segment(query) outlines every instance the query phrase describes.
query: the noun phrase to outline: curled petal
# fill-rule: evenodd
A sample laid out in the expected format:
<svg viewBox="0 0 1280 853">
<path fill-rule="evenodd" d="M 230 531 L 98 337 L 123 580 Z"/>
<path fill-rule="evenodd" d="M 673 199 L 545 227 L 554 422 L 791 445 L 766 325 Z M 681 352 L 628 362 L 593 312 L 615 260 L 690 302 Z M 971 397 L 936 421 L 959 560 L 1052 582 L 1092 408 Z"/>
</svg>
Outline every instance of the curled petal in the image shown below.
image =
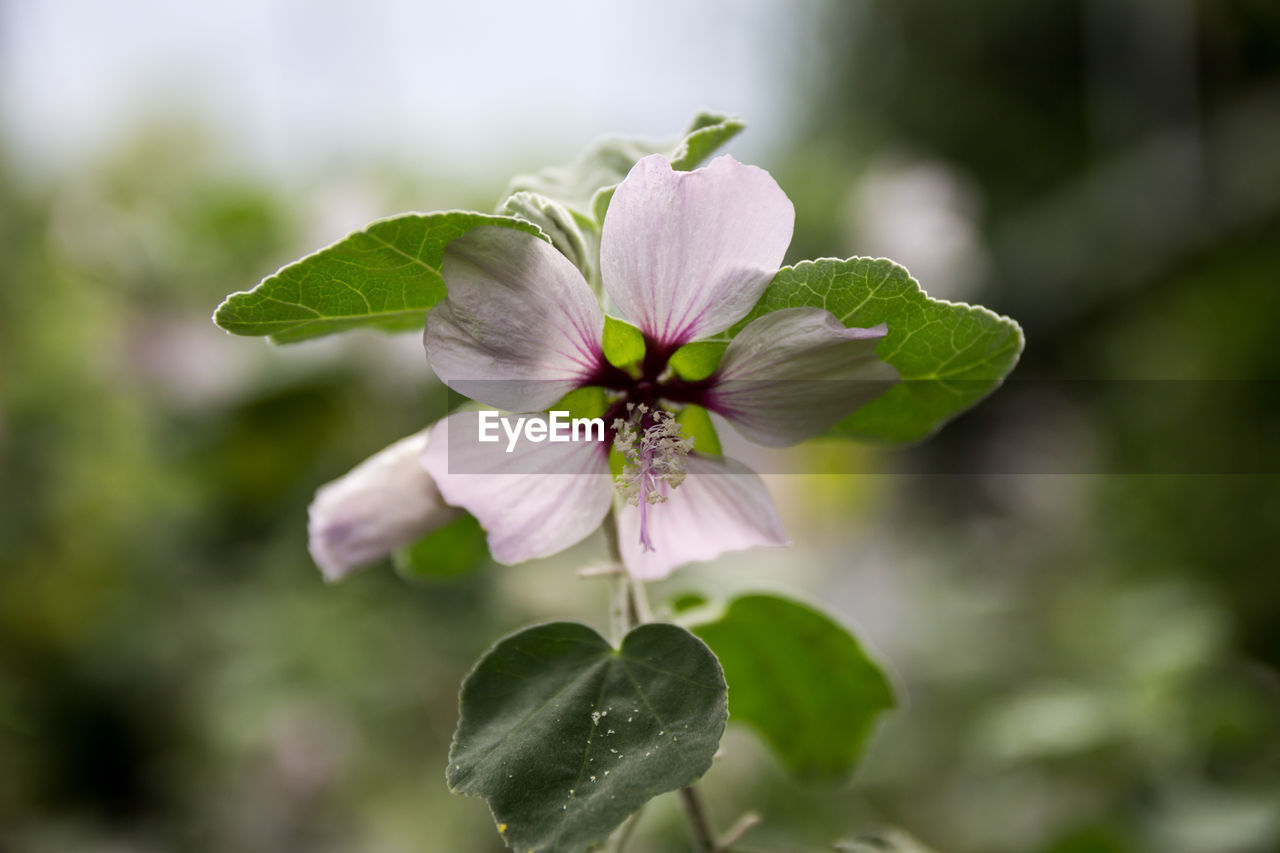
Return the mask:
<svg viewBox="0 0 1280 853">
<path fill-rule="evenodd" d="M 505 565 L 548 556 L 579 542 L 599 527 L 611 504 L 612 480 L 603 444 L 583 441 L 533 443 L 523 440 L 508 454 L 505 439 L 490 444 L 479 441 L 479 412 L 459 412 L 434 425 L 421 462 L 435 480 L 446 502 L 463 508 L 475 516 L 487 532 L 490 551 L 495 559 Z"/>
<path fill-rule="evenodd" d="M 873 349 L 888 332 L 884 324 L 869 329 L 847 328 L 831 313 L 820 308 L 804 307 L 779 310 L 763 315 L 746 326 L 727 347 L 706 400 L 707 407 L 726 417 L 747 439 L 768 446 L 786 446 L 814 437 L 889 388 L 899 377 L 894 367 L 876 357 Z"/>
<path fill-rule="evenodd" d="M 781 546 L 789 543 L 769 492 L 760 477 L 736 460 L 693 453 L 686 458 L 687 476 L 679 487 L 671 488 L 664 483 L 660 487 L 667 500 L 646 508 L 648 535 L 655 550 L 643 551 L 640 541 L 640 510 L 627 504 L 620 507 L 617 516 L 618 542 L 626 569 L 635 578 L 648 581 L 664 578 L 686 563 L 712 559 L 726 552 L 759 546 Z"/>
<path fill-rule="evenodd" d="M 688 341 L 722 331 L 747 314 L 781 265 L 794 225 L 794 207 L 769 173 L 722 155 L 705 167 L 691 172 L 674 171 L 664 157 L 655 154 L 638 161 L 613 195 L 601 232 L 601 268 L 604 287 L 619 309 L 651 339 L 671 350 Z"/>
<path fill-rule="evenodd" d="M 457 510 L 445 504 L 431 477 L 420 464 L 419 457 L 428 443 L 428 429 L 397 442 L 362 462 L 344 476 L 321 487 L 309 507 L 309 551 L 327 579 L 336 581 L 355 569 L 381 559 L 397 548 L 411 543 L 459 515 Z"/>
<path fill-rule="evenodd" d="M 596 296 L 575 266 L 548 243 L 524 232 L 492 226 L 476 228 L 447 245 L 441 272 L 449 295 L 427 315 L 424 343 L 430 365 L 440 379 L 459 393 L 488 405 L 511 411 L 534 411 L 547 408 L 592 375 L 602 362 L 601 341 L 605 319 Z"/>
</svg>

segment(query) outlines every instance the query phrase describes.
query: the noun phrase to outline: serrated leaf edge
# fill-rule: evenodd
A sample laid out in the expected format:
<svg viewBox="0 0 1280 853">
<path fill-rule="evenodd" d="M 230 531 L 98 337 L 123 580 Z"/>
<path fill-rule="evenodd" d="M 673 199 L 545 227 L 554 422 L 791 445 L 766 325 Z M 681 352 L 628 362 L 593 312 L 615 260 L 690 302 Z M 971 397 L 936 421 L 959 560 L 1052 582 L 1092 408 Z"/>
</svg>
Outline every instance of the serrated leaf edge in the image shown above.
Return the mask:
<svg viewBox="0 0 1280 853">
<path fill-rule="evenodd" d="M 774 277 L 787 270 L 796 270 L 803 266 L 821 263 L 848 263 L 853 261 L 886 262 L 903 271 L 921 294 L 930 301 L 951 307 L 958 307 L 972 310 L 1013 327 L 1017 341 L 1017 348 L 1015 354 L 1015 366 L 1025 347 L 1025 336 L 1021 325 L 1011 317 L 997 313 L 986 306 L 931 296 L 928 292 L 904 265 L 890 258 L 865 256 L 852 256 L 848 258 L 823 257 L 803 260 L 780 268 Z M 946 377 L 917 377 L 914 379 L 944 380 Z M 1006 379 L 1007 375 L 993 380 L 997 383 L 993 390 Z"/>
<path fill-rule="evenodd" d="M 407 211 L 375 219 L 362 227 L 352 230 L 342 237 L 278 267 L 275 271 L 263 277 L 252 288 L 228 294 L 215 308 L 211 316 L 211 321 L 228 335 L 265 337 L 270 343 L 277 345 L 281 344 L 272 337 L 279 332 L 273 332 L 263 335 L 241 335 L 225 328 L 218 320 L 218 316 L 229 303 L 238 297 L 253 294 L 269 280 L 277 277 L 286 270 L 305 263 L 359 235 L 363 235 L 376 226 L 408 217 L 428 217 L 455 214 L 471 215 L 517 221 L 537 232 L 533 235 L 551 243 L 550 238 L 536 224 L 522 218 L 503 214 L 459 209 L 436 211 Z M 301 321 L 280 331 L 290 331 L 307 321 Z M 325 317 L 321 319 L 345 319 L 342 317 Z M 406 312 L 379 312 L 387 315 Z M 377 316 L 372 314 L 350 315 L 353 316 Z M 305 307 L 292 303 L 288 303 L 294 307 Z"/>
</svg>

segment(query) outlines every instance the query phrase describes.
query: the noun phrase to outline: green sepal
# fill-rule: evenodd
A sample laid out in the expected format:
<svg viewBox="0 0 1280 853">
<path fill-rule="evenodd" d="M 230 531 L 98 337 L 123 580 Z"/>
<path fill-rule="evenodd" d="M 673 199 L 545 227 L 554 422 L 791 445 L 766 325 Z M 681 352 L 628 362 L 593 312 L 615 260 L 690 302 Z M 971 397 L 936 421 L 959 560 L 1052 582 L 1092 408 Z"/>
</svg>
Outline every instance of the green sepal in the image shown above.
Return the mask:
<svg viewBox="0 0 1280 853">
<path fill-rule="evenodd" d="M 591 386 L 576 389 L 570 392 L 550 408 L 551 411 L 567 411 L 570 418 L 596 418 L 604 415 L 608 407 L 608 403 L 604 389 L 597 386 Z"/>
<path fill-rule="evenodd" d="M 490 559 L 485 533 L 473 516 L 464 513 L 459 518 L 444 525 L 413 544 L 393 552 L 392 563 L 398 575 L 406 581 L 416 584 L 430 584 L 460 577 L 488 563 Z"/>
<path fill-rule="evenodd" d="M 626 458 L 614 445 L 610 450 L 608 461 L 611 475 L 615 480 L 621 476 L 627 464 Z"/>
<path fill-rule="evenodd" d="M 671 355 L 669 363 L 679 378 L 692 381 L 704 379 L 712 375 L 716 370 L 727 347 L 727 343 L 720 341 L 695 341 L 679 348 Z"/>
<path fill-rule="evenodd" d="M 684 436 L 694 439 L 693 449 L 700 454 L 722 455 L 723 451 L 714 425 L 707 410 L 695 404 L 687 404 L 676 415 L 676 421 L 681 427 Z"/>
<path fill-rule="evenodd" d="M 641 361 L 645 354 L 645 344 L 642 332 L 637 327 L 610 315 L 606 315 L 602 343 L 603 352 L 607 361 L 616 367 L 627 368 Z"/>
</svg>

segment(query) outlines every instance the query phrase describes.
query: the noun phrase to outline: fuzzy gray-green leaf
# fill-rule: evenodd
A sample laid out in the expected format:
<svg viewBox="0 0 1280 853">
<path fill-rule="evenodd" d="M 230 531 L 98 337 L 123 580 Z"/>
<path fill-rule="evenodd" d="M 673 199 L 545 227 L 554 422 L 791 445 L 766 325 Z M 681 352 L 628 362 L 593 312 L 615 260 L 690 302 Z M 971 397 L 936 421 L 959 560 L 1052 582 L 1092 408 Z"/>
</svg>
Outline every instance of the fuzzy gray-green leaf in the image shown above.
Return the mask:
<svg viewBox="0 0 1280 853">
<path fill-rule="evenodd" d="M 735 117 L 703 112 L 696 116 L 685 133 L 675 141 L 657 142 L 617 138 L 598 141 L 571 164 L 544 169 L 536 174 L 516 176 L 508 190 L 508 197 L 521 192 L 531 192 L 559 203 L 582 215 L 602 223 L 611 193 L 601 191 L 619 184 L 639 159 L 658 152 L 666 155 L 676 170 L 693 170 L 744 128 L 746 123 Z"/>
</svg>

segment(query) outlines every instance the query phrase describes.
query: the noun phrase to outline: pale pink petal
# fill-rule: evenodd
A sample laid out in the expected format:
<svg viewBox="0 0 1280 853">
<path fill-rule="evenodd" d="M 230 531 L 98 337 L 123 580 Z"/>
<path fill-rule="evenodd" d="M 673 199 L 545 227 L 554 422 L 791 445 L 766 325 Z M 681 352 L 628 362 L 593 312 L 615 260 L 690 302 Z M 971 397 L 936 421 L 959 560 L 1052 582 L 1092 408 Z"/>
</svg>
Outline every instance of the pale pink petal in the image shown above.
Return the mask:
<svg viewBox="0 0 1280 853">
<path fill-rule="evenodd" d="M 752 321 L 729 344 L 720 363 L 715 382 L 706 399 L 706 406 L 726 417 L 748 439 L 767 446 L 787 446 L 817 435 L 889 388 L 898 378 L 895 368 L 875 356 L 875 347 L 888 331 L 884 324 L 869 329 L 847 328 L 829 311 L 811 307 L 776 310 Z"/>
<path fill-rule="evenodd" d="M 529 234 L 500 226 L 478 227 L 447 245 L 441 272 L 449 295 L 427 315 L 424 341 L 430 366 L 442 381 L 465 396 L 507 411 L 532 411 L 545 409 L 586 380 L 602 363 L 601 339 L 605 320 L 596 295 L 575 266 L 548 243 Z"/>
<path fill-rule="evenodd" d="M 361 463 L 344 476 L 321 487 L 309 508 L 309 551 L 327 579 L 334 582 L 357 568 L 379 560 L 397 548 L 411 543 L 459 515 L 459 511 L 445 504 L 431 477 L 420 464 L 419 457 L 428 443 L 428 430 L 423 430 L 388 447 Z"/>
<path fill-rule="evenodd" d="M 604 445 L 582 441 L 532 443 L 522 439 L 509 454 L 505 435 L 496 443 L 479 442 L 479 412 L 461 412 L 449 416 L 432 428 L 431 439 L 422 455 L 422 464 L 434 478 L 445 500 L 472 513 L 488 533 L 489 549 L 496 560 L 507 565 L 555 553 L 576 543 L 598 528 L 610 508 L 613 486 Z"/>
<path fill-rule="evenodd" d="M 643 551 L 640 542 L 640 510 L 627 504 L 618 509 L 617 524 L 619 545 L 625 567 L 634 578 L 647 581 L 664 578 L 686 563 L 709 560 L 726 552 L 759 546 L 778 546 L 789 544 L 775 506 L 762 480 L 742 464 L 730 459 L 693 453 L 687 457 L 687 475 L 682 484 L 673 489 L 663 483 L 660 488 L 667 497 L 667 501 L 647 507 L 647 527 L 655 550 Z"/>
<path fill-rule="evenodd" d="M 602 229 L 601 266 L 604 287 L 623 314 L 653 340 L 668 348 L 722 331 L 747 314 L 780 267 L 792 235 L 795 208 L 767 171 L 722 156 L 696 171 L 673 171 L 665 157 L 654 155 L 640 160 L 618 187 L 610 203 Z"/>
</svg>

